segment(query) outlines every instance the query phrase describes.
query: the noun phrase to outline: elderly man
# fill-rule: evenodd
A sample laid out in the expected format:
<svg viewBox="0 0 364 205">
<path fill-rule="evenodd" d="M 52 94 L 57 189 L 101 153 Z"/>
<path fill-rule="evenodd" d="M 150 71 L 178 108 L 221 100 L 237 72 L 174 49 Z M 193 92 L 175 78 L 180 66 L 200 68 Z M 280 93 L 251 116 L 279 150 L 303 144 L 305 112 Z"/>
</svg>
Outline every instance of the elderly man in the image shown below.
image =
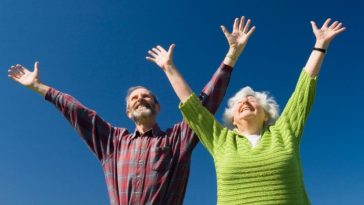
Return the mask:
<svg viewBox="0 0 364 205">
<path fill-rule="evenodd" d="M 126 128 L 115 127 L 104 120 L 94 111 L 84 106 L 74 98 L 42 83 L 39 78 L 38 62 L 36 61 L 33 72 L 18 64 L 9 69 L 8 74 L 10 78 L 38 93 L 58 108 L 64 116 L 77 131 L 81 137 L 95 154 L 101 163 L 105 176 L 111 204 L 116 205 L 126 204 L 141 205 L 161 204 L 166 205 L 182 205 L 188 179 L 192 151 L 199 140 L 184 121 L 176 124 L 165 131 L 160 130 L 156 121 L 156 117 L 160 109 L 159 103 L 155 95 L 149 90 L 140 86 L 130 88 L 126 98 L 127 109 L 126 113 L 130 119 L 134 121 L 136 128 L 134 132 L 129 132 Z M 235 19 L 233 32 L 229 33 L 223 26 L 222 28 L 230 47 L 225 59 L 212 78 L 202 91 L 200 98 L 203 104 L 214 114 L 225 93 L 233 66 L 247 43 L 249 36 L 244 28 L 249 27 L 250 21 L 249 19 L 244 26 L 244 17 L 240 19 Z"/>
</svg>

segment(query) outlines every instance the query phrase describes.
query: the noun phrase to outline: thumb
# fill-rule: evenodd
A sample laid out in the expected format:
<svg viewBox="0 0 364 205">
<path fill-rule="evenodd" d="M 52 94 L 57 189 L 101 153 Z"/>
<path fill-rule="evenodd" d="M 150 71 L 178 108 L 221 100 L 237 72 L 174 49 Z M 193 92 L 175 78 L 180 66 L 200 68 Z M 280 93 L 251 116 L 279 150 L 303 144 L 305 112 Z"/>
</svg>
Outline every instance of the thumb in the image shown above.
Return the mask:
<svg viewBox="0 0 364 205">
<path fill-rule="evenodd" d="M 36 61 L 34 65 L 34 73 L 37 77 L 39 74 L 39 61 Z"/>
<path fill-rule="evenodd" d="M 315 22 L 314 21 L 310 21 L 312 28 L 314 32 L 317 30 L 318 30 L 318 28 Z"/>
<path fill-rule="evenodd" d="M 168 52 L 170 55 L 171 56 L 175 55 L 174 54 L 174 50 L 176 46 L 175 44 L 171 44 L 169 47 Z"/>
<path fill-rule="evenodd" d="M 224 34 L 227 39 L 229 34 L 229 33 L 225 27 L 226 26 L 221 25 L 221 27 L 220 25 L 221 29 Z"/>
</svg>

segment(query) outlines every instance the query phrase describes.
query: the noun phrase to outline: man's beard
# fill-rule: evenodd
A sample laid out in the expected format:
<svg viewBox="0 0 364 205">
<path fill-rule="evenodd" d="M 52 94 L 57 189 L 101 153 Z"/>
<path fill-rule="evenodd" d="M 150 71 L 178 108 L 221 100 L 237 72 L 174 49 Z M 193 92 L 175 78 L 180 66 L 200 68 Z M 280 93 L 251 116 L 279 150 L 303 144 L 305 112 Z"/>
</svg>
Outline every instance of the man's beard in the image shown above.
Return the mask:
<svg viewBox="0 0 364 205">
<path fill-rule="evenodd" d="M 144 118 L 147 118 L 155 115 L 156 113 L 155 105 L 147 105 L 143 104 L 145 105 L 139 105 L 137 109 L 132 110 L 131 115 L 132 119 L 136 122 L 140 121 Z"/>
</svg>

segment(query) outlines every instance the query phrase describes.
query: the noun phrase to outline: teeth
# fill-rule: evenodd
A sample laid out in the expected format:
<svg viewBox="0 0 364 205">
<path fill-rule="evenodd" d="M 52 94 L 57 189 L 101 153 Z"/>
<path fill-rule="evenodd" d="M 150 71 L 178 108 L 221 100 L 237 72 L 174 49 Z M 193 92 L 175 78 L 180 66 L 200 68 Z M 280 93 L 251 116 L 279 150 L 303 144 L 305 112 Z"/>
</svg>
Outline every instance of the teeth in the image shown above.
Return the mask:
<svg viewBox="0 0 364 205">
<path fill-rule="evenodd" d="M 247 107 L 243 107 L 245 108 L 242 108 L 240 112 L 242 112 L 246 110 L 251 110 L 251 109 Z"/>
<path fill-rule="evenodd" d="M 136 110 L 141 109 L 148 109 L 148 107 L 144 105 L 139 105 L 135 108 Z"/>
</svg>

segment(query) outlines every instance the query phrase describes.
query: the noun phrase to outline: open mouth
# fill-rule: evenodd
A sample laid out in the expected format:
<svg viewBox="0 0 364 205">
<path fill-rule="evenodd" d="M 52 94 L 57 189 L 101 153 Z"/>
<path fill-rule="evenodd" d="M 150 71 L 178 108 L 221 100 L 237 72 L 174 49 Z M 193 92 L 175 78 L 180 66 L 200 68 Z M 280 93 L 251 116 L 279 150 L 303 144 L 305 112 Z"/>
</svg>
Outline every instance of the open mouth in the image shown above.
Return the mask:
<svg viewBox="0 0 364 205">
<path fill-rule="evenodd" d="M 254 110 L 250 107 L 248 106 L 243 106 L 239 111 L 240 113 L 247 110 L 252 111 Z"/>
<path fill-rule="evenodd" d="M 148 104 L 141 104 L 137 105 L 135 108 L 134 106 L 134 110 L 142 110 L 149 109 L 152 107 Z"/>
</svg>

